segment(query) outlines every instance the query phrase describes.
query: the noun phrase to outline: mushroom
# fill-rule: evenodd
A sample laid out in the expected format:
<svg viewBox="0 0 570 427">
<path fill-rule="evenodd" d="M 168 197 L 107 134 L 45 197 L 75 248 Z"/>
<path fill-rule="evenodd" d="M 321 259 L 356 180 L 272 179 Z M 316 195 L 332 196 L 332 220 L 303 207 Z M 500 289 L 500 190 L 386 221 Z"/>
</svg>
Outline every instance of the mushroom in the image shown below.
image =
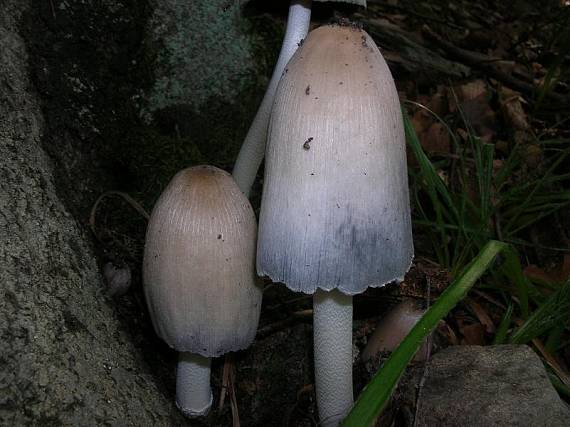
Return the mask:
<svg viewBox="0 0 570 427">
<path fill-rule="evenodd" d="M 248 347 L 254 339 L 260 312 L 262 292 L 255 273 L 256 220 L 252 208 L 229 174 L 212 166 L 197 166 L 182 170 L 175 176 L 161 195 L 152 212 L 147 231 L 143 265 L 144 292 L 156 333 L 170 346 L 180 352 L 177 369 L 176 404 L 186 416 L 201 416 L 208 412 L 212 402 L 212 393 L 210 387 L 210 358 Z"/>
<path fill-rule="evenodd" d="M 375 359 L 379 355 L 385 352 L 393 352 L 421 318 L 426 310 L 423 304 L 411 299 L 407 299 L 393 306 L 390 311 L 384 316 L 378 326 L 368 340 L 367 344 L 362 353 L 361 358 L 364 362 Z M 429 351 L 429 341 L 425 339 L 422 345 L 414 357 L 414 361 L 422 361 L 426 359 Z"/>
<path fill-rule="evenodd" d="M 258 239 L 257 274 L 269 276 L 273 281 L 282 282 L 292 290 L 313 294 L 315 378 L 318 411 L 324 425 L 338 425 L 353 405 L 352 374 L 352 296 L 362 292 L 368 287 L 379 287 L 393 281 L 401 281 L 410 266 L 413 256 L 404 131 L 398 96 L 392 76 L 376 45 L 367 33 L 354 26 L 323 26 L 311 32 L 291 60 L 278 88 L 270 122 Z"/>
<path fill-rule="evenodd" d="M 291 0 L 285 35 L 279 57 L 260 107 L 249 129 L 236 160 L 232 174 L 236 182 L 244 194 L 248 197 L 265 152 L 265 144 L 267 136 L 267 130 L 273 102 L 278 83 L 285 69 L 286 64 L 302 42 L 308 31 L 311 13 L 311 0 Z"/>
<path fill-rule="evenodd" d="M 285 35 L 279 57 L 260 107 L 249 129 L 234 166 L 233 175 L 235 180 L 242 191 L 248 196 L 265 153 L 267 130 L 274 98 L 278 83 L 284 72 L 286 65 L 297 49 L 302 43 L 308 31 L 311 17 L 311 0 L 291 0 Z M 350 3 L 366 6 L 366 0 L 315 0 L 319 1 L 332 1 Z"/>
</svg>

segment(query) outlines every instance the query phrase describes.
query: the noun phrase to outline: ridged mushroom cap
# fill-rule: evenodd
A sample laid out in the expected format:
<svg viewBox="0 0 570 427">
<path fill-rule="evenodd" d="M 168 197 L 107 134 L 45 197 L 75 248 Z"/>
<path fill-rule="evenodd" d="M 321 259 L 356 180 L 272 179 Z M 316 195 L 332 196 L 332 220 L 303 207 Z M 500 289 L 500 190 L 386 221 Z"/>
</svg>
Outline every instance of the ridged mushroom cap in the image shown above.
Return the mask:
<svg viewBox="0 0 570 427">
<path fill-rule="evenodd" d="M 349 3 L 354 4 L 366 7 L 366 0 L 315 0 L 313 1 L 320 2 L 330 2 Z M 241 3 L 242 5 L 249 2 L 251 0 L 247 0 L 243 1 Z"/>
<path fill-rule="evenodd" d="M 316 0 L 314 1 L 323 2 L 333 2 L 350 3 L 355 4 L 366 7 L 366 0 Z"/>
<path fill-rule="evenodd" d="M 401 280 L 411 264 L 413 251 L 403 122 L 397 93 L 393 79 L 385 61 L 370 36 L 358 28 L 337 25 L 321 27 L 311 32 L 289 63 L 277 91 L 269 131 L 258 242 L 257 263 L 258 273 L 285 284 L 293 290 L 312 294 L 318 288 L 326 290 L 336 289 L 351 295 L 363 292 L 368 286 L 377 287 L 395 280 Z"/>
<path fill-rule="evenodd" d="M 259 317 L 262 292 L 255 273 L 256 220 L 251 206 L 228 173 L 212 166 L 198 166 L 183 170 L 175 176 L 161 195 L 152 212 L 147 231 L 144 255 L 143 275 L 145 296 L 157 335 L 178 351 L 189 352 L 211 357 L 246 348 L 254 339 Z"/>
</svg>

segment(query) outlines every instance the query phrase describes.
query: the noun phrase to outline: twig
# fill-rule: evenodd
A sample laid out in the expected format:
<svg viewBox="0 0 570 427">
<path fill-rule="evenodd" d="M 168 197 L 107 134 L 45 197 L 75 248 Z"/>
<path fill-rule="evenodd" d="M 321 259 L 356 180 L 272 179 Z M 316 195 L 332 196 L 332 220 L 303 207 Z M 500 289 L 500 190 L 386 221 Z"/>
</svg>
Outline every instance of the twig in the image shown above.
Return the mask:
<svg viewBox="0 0 570 427">
<path fill-rule="evenodd" d="M 271 312 L 276 310 L 283 311 L 283 307 L 287 305 L 293 304 L 304 300 L 308 300 L 312 299 L 312 295 L 303 295 L 301 296 L 292 298 L 285 301 L 281 301 L 265 308 L 264 312 Z"/>
<path fill-rule="evenodd" d="M 118 191 L 107 191 L 100 196 L 96 201 L 91 209 L 89 221 L 90 227 L 94 235 L 97 236 L 96 229 L 96 212 L 99 205 L 104 198 L 110 196 L 114 195 L 122 198 L 142 216 L 148 221 L 150 217 L 143 207 L 134 199 L 126 193 Z"/>
<path fill-rule="evenodd" d="M 236 395 L 235 386 L 235 367 L 232 362 L 230 372 L 230 397 L 232 417 L 232 423 L 233 427 L 240 427 L 240 421 Z"/>
<path fill-rule="evenodd" d="M 229 378 L 230 356 L 229 354 L 226 354 L 224 361 L 223 369 L 222 374 L 222 383 L 220 391 L 220 395 L 218 407 L 218 411 L 221 411 L 223 407 L 225 402 L 225 398 L 228 393 Z"/>
<path fill-rule="evenodd" d="M 416 427 L 417 426 L 418 412 L 419 404 L 423 387 L 425 383 L 428 371 L 431 354 L 432 336 L 433 332 L 428 335 L 427 339 L 427 343 L 426 358 L 424 364 L 424 370 L 422 376 L 418 385 L 418 392 L 416 401 L 413 426 Z M 428 275 L 426 278 L 427 285 L 426 300 L 426 311 L 428 310 L 430 305 L 431 289 L 431 281 Z"/>
<path fill-rule="evenodd" d="M 471 292 L 472 292 L 483 298 L 489 302 L 502 309 L 502 310 L 506 310 L 507 308 L 505 305 L 498 301 L 494 298 L 490 296 L 486 293 L 476 289 L 472 289 Z"/>
<path fill-rule="evenodd" d="M 232 427 L 240 427 L 240 422 L 235 387 L 235 367 L 232 356 L 228 353 L 225 357 L 223 369 L 222 380 L 218 410 L 222 409 L 224 405 L 226 395 L 229 395 L 230 399 L 230 404 L 232 415 Z"/>
<path fill-rule="evenodd" d="M 56 19 L 56 15 L 55 8 L 53 2 L 53 0 L 49 0 L 50 7 L 53 19 L 55 20 Z"/>
<path fill-rule="evenodd" d="M 508 86 L 531 97 L 535 94 L 537 88 L 531 84 L 525 82 L 511 76 L 493 65 L 494 59 L 480 53 L 466 50 L 458 47 L 444 40 L 426 25 L 424 25 L 421 31 L 433 41 L 434 41 L 451 56 L 470 66 L 478 68 L 487 73 L 494 78 L 502 82 Z M 546 96 L 552 99 L 563 104 L 570 104 L 570 98 L 566 96 L 553 92 L 549 92 Z"/>
<path fill-rule="evenodd" d="M 298 322 L 301 322 L 312 318 L 313 314 L 313 309 L 307 309 L 292 313 L 287 319 L 269 324 L 258 330 L 257 335 L 257 339 L 264 338 L 288 327 Z"/>
<path fill-rule="evenodd" d="M 368 0 L 368 3 L 379 4 L 383 8 L 391 9 L 396 11 L 401 12 L 409 16 L 413 16 L 425 21 L 429 21 L 436 22 L 454 29 L 460 30 L 464 30 L 464 27 L 453 23 L 447 20 L 438 18 L 433 16 L 429 16 L 415 11 L 405 7 L 394 4 L 390 4 L 384 0 Z"/>
</svg>

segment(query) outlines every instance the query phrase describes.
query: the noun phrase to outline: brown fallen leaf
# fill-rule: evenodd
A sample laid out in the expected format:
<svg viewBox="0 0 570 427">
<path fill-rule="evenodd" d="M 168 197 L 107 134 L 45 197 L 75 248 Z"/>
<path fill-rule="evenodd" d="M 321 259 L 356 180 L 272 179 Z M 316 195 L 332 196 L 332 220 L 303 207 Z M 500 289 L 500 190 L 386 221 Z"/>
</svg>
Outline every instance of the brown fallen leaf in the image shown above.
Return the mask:
<svg viewBox="0 0 570 427">
<path fill-rule="evenodd" d="M 314 385 L 312 384 L 307 384 L 303 386 L 297 392 L 297 401 L 301 400 L 301 399 L 303 396 L 304 395 L 313 393 L 314 389 Z"/>
<path fill-rule="evenodd" d="M 471 298 L 468 298 L 466 302 L 473 311 L 479 321 L 485 328 L 485 332 L 490 334 L 494 334 L 496 330 L 494 323 L 489 315 L 483 306 L 482 306 L 477 302 Z"/>
<path fill-rule="evenodd" d="M 433 122 L 433 119 L 429 112 L 422 108 L 420 108 L 412 115 L 411 121 L 414 127 L 415 132 L 420 136 L 430 127 Z"/>
<path fill-rule="evenodd" d="M 440 321 L 437 328 L 438 333 L 443 336 L 450 345 L 459 345 L 459 340 L 453 329 L 450 327 L 448 323 L 443 320 L 440 320 Z"/>
<path fill-rule="evenodd" d="M 538 167 L 542 160 L 542 150 L 540 146 L 536 144 L 527 145 L 524 153 L 524 160 L 527 166 L 531 168 L 535 168 Z"/>
<path fill-rule="evenodd" d="M 476 80 L 453 88 L 457 100 L 456 101 L 453 93 L 450 94 L 449 111 L 454 112 L 461 109 L 466 121 L 475 132 L 477 136 L 486 142 L 491 142 L 494 138 L 496 134 L 496 115 L 489 103 L 490 96 L 486 82 L 482 80 Z"/>
<path fill-rule="evenodd" d="M 461 327 L 460 331 L 463 336 L 461 343 L 463 345 L 485 345 L 484 332 L 484 326 L 478 323 L 474 324 L 466 324 Z"/>
<path fill-rule="evenodd" d="M 530 128 L 527 118 L 527 114 L 524 110 L 523 105 L 524 100 L 520 93 L 503 86 L 499 90 L 500 98 L 500 103 L 503 115 L 507 124 L 515 130 L 528 131 Z"/>
<path fill-rule="evenodd" d="M 564 256 L 562 263 L 555 268 L 547 271 L 533 264 L 527 266 L 524 270 L 524 274 L 529 278 L 540 282 L 554 284 L 563 284 L 570 276 L 570 255 L 568 254 Z"/>
<path fill-rule="evenodd" d="M 437 122 L 432 124 L 426 131 L 422 133 L 420 140 L 421 144 L 425 151 L 429 153 L 450 153 L 450 137 L 449 133 L 445 127 L 441 123 Z"/>
<path fill-rule="evenodd" d="M 448 107 L 449 103 L 447 97 L 447 87 L 442 85 L 438 85 L 435 93 L 431 96 L 429 101 L 428 106 L 434 113 L 443 118 L 443 116 L 449 113 Z"/>
</svg>

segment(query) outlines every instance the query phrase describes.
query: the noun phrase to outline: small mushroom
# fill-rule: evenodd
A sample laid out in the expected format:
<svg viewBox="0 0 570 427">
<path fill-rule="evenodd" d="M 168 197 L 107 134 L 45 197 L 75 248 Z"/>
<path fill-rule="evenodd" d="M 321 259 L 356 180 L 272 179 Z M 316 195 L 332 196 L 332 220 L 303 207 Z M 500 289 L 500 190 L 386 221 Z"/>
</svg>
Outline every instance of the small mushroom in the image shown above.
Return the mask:
<svg viewBox="0 0 570 427">
<path fill-rule="evenodd" d="M 375 330 L 368 340 L 367 344 L 362 353 L 361 357 L 363 361 L 371 360 L 385 352 L 393 352 L 421 318 L 426 311 L 422 304 L 410 299 L 407 299 L 397 304 L 386 314 L 383 317 Z M 427 358 L 429 343 L 425 340 L 413 359 L 416 361 L 421 361 Z"/>
<path fill-rule="evenodd" d="M 120 263 L 109 261 L 103 266 L 103 275 L 107 283 L 108 288 L 107 289 L 108 294 L 112 297 L 116 297 L 124 295 L 130 287 L 131 283 L 131 271 L 129 267 L 126 263 Z"/>
<path fill-rule="evenodd" d="M 315 379 L 318 410 L 323 426 L 337 426 L 353 405 L 352 377 L 352 295 L 363 292 L 367 287 L 379 287 L 393 281 L 401 281 L 413 258 L 413 250 L 403 122 L 396 88 L 388 66 L 370 36 L 356 26 L 323 26 L 311 32 L 288 64 L 288 73 L 282 78 L 276 96 L 270 125 L 260 219 L 257 258 L 258 273 L 285 284 L 292 290 L 313 294 Z M 310 135 L 312 139 L 309 151 L 302 146 Z M 304 93 L 308 84 L 311 88 L 311 97 Z"/>
<path fill-rule="evenodd" d="M 212 402 L 210 383 L 210 358 L 248 347 L 254 339 L 260 312 L 262 290 L 255 273 L 256 220 L 251 206 L 228 173 L 212 166 L 198 166 L 183 170 L 175 176 L 161 195 L 152 212 L 146 236 L 143 271 L 145 297 L 155 330 L 164 341 L 180 353 L 177 371 L 176 404 L 186 416 L 201 416 L 208 412 Z"/>
</svg>

